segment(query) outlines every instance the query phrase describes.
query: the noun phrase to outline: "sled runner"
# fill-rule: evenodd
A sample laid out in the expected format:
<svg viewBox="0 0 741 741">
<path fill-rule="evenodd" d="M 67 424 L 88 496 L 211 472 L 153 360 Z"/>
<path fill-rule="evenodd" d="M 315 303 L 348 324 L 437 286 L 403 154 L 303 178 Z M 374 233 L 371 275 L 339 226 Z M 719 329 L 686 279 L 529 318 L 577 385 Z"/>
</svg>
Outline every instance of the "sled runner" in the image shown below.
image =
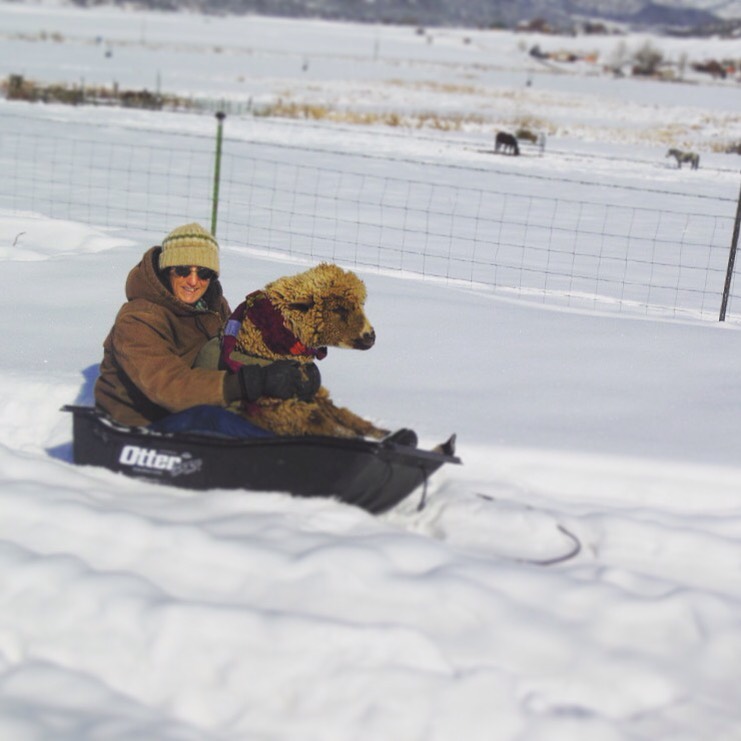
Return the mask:
<svg viewBox="0 0 741 741">
<path fill-rule="evenodd" d="M 358 506 L 372 513 L 380 513 L 390 509 L 426 483 L 429 477 L 445 463 L 461 463 L 454 453 L 454 436 L 440 447 L 441 452 L 422 450 L 395 442 L 394 434 L 381 442 L 323 436 L 231 438 L 191 433 L 160 433 L 138 427 L 128 427 L 114 422 L 93 407 L 66 405 L 61 410 L 73 413 L 73 459 L 76 464 L 100 466 L 132 477 L 197 490 L 220 488 L 286 492 L 298 496 L 328 496 Z"/>
</svg>

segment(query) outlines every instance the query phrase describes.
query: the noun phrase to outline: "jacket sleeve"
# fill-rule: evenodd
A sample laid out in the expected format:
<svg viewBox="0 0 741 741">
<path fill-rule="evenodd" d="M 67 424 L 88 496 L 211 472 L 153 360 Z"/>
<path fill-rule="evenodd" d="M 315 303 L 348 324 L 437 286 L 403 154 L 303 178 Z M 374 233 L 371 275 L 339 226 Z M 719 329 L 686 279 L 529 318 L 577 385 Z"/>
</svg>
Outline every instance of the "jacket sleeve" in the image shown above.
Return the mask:
<svg viewBox="0 0 741 741">
<path fill-rule="evenodd" d="M 184 357 L 177 347 L 167 320 L 155 312 L 139 310 L 119 317 L 113 330 L 112 343 L 119 366 L 133 383 L 149 400 L 173 413 L 200 404 L 211 404 L 224 406 L 226 402 L 223 394 L 224 371 L 191 368 L 192 359 Z"/>
</svg>

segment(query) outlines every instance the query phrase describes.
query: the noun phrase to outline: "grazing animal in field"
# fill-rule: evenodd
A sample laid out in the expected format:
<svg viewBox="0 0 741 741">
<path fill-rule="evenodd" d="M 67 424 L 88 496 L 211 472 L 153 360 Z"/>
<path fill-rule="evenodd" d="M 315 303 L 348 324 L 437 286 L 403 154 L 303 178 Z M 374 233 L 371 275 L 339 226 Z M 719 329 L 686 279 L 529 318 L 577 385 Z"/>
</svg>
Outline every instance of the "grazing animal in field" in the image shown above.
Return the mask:
<svg viewBox="0 0 741 741">
<path fill-rule="evenodd" d="M 501 148 L 503 153 L 509 153 L 513 155 L 519 155 L 520 153 L 518 142 L 515 136 L 506 132 L 500 132 L 497 133 L 495 140 L 495 152 L 499 152 Z"/>
<path fill-rule="evenodd" d="M 233 314 L 224 333 L 221 350 L 223 364 L 235 371 L 244 362 L 266 363 L 280 359 L 290 359 L 307 365 L 326 356 L 328 346 L 366 350 L 374 346 L 376 335 L 364 312 L 366 289 L 364 283 L 352 271 L 345 271 L 335 264 L 322 263 L 300 274 L 281 277 L 249 295 Z M 249 420 L 280 435 L 325 435 L 341 437 L 369 437 L 381 440 L 390 431 L 379 428 L 347 409 L 335 406 L 326 388 L 322 385 L 314 398 L 309 400 L 262 397 L 255 402 L 244 405 L 240 410 Z"/>
<path fill-rule="evenodd" d="M 695 170 L 698 169 L 700 159 L 698 153 L 683 151 L 675 148 L 671 148 L 666 152 L 666 157 L 673 157 L 676 159 L 678 168 L 681 169 L 683 163 L 690 163 L 691 169 Z"/>
</svg>

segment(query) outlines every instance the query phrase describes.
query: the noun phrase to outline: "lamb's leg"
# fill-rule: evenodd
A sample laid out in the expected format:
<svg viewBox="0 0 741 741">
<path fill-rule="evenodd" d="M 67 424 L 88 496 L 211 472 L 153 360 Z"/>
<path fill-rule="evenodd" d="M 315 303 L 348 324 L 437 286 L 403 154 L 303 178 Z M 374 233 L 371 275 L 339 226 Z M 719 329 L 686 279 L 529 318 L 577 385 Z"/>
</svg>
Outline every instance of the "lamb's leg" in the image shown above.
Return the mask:
<svg viewBox="0 0 741 741">
<path fill-rule="evenodd" d="M 377 427 L 348 409 L 343 407 L 338 407 L 329 399 L 320 400 L 319 407 L 320 413 L 324 416 L 332 419 L 337 425 L 351 434 L 339 436 L 355 436 L 370 437 L 376 439 L 381 439 L 385 437 L 389 434 L 389 430 L 382 429 Z"/>
</svg>

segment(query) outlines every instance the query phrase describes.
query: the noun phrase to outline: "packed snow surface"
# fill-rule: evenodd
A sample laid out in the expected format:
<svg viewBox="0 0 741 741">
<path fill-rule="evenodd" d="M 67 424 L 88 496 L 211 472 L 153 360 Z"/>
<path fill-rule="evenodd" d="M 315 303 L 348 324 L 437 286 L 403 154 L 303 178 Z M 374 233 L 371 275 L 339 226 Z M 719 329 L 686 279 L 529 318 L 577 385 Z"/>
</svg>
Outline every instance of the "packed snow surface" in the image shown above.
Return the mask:
<svg viewBox="0 0 741 741">
<path fill-rule="evenodd" d="M 461 466 L 446 465 L 431 479 L 422 511 L 419 492 L 381 517 L 327 498 L 297 499 L 282 493 L 215 490 L 192 492 L 138 481 L 71 462 L 71 419 L 59 409 L 65 403 L 89 403 L 103 340 L 122 301 L 126 273 L 163 234 L 110 227 L 94 212 L 85 223 L 26 209 L 18 192 L 16 208 L 0 210 L 0 258 L 5 268 L 0 329 L 5 344 L 0 369 L 0 738 L 12 741 L 106 740 L 487 741 L 740 740 L 741 729 L 741 476 L 739 432 L 741 346 L 738 323 L 668 320 L 557 308 L 413 276 L 362 270 L 378 342 L 370 353 L 333 350 L 320 369 L 336 400 L 391 428 L 413 427 L 426 449 L 457 432 Z M 615 164 L 640 142 L 641 157 L 654 164 L 623 168 L 638 186 L 696 187 L 734 198 L 738 187 L 738 157 L 711 148 L 713 138 L 739 136 L 739 86 L 707 82 L 662 84 L 592 76 L 585 71 L 534 71 L 516 36 L 446 31 L 429 44 L 410 28 L 364 27 L 251 18 L 239 20 L 0 4 L 2 70 L 50 81 L 56 76 L 151 86 L 158 69 L 164 89 L 231 97 L 240 85 L 270 99 L 287 90 L 348 102 L 351 92 L 374 107 L 407 101 L 409 109 L 479 108 L 500 97 L 554 125 L 548 152 L 566 179 L 583 177 L 584 154 L 599 152 Z M 339 149 L 395 148 L 447 158 L 467 133 L 393 132 L 246 117 L 231 129 L 309 144 L 331 141 Z M 211 130 L 213 117 L 0 102 L 1 118 L 49 128 L 91 117 L 131 143 L 150 131 Z M 306 266 L 226 238 L 222 244 L 223 285 L 232 305 L 274 277 Z M 667 167 L 664 123 L 674 118 L 703 150 L 703 167 L 695 172 Z M 722 57 L 727 43 L 703 39 L 700 54 Z M 67 42 L 28 40 L 32 34 L 57 30 Z M 468 75 L 475 79 L 466 92 L 442 84 Z M 607 44 L 608 40 L 553 39 L 551 44 Z M 655 39 L 673 55 L 681 41 Z"/>
</svg>

